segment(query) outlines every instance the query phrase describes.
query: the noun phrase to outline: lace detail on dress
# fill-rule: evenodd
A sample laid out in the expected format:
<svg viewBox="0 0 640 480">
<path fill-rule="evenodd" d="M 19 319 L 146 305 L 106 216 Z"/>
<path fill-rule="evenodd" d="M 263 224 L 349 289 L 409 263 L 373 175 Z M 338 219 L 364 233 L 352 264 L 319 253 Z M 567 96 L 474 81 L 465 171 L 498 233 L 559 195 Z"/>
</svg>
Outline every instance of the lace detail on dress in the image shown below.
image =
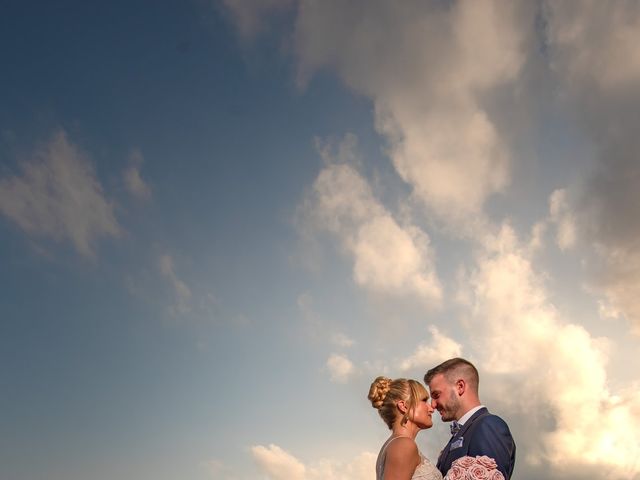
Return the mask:
<svg viewBox="0 0 640 480">
<path fill-rule="evenodd" d="M 442 480 L 443 478 L 439 470 L 420 452 L 419 453 L 421 460 L 420 464 L 416 468 L 412 476 L 412 480 Z M 384 480 L 384 471 L 386 456 L 386 449 L 390 442 L 399 437 L 390 437 L 383 445 L 379 453 L 376 464 L 376 480 Z"/>
<path fill-rule="evenodd" d="M 416 469 L 412 477 L 412 480 L 442 480 L 442 476 L 439 470 L 421 453 L 420 454 L 422 460 Z"/>
</svg>

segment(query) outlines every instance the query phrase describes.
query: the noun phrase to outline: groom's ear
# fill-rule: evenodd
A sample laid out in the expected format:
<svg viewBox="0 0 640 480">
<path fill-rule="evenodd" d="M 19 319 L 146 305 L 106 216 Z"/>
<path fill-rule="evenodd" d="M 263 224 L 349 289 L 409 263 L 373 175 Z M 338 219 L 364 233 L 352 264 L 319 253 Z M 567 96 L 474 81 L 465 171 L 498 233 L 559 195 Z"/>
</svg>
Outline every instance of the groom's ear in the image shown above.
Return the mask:
<svg viewBox="0 0 640 480">
<path fill-rule="evenodd" d="M 463 379 L 459 379 L 456 381 L 456 385 L 455 385 L 458 396 L 462 396 L 466 390 L 466 383 Z"/>
</svg>

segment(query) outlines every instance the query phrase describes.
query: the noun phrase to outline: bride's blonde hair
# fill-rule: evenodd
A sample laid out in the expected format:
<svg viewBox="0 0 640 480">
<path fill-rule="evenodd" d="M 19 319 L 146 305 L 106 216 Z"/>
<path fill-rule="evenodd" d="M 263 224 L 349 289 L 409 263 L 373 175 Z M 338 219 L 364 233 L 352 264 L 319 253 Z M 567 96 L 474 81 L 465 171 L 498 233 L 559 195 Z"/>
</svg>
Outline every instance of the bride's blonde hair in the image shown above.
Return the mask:
<svg viewBox="0 0 640 480">
<path fill-rule="evenodd" d="M 401 400 L 406 402 L 408 407 L 401 421 L 401 425 L 405 425 L 418 402 L 429 396 L 427 390 L 420 382 L 411 379 L 399 378 L 393 380 L 387 377 L 379 376 L 372 383 L 369 391 L 368 398 L 371 402 L 373 407 L 377 409 L 381 417 L 390 429 L 393 429 L 393 424 L 398 414 L 396 403 Z"/>
</svg>

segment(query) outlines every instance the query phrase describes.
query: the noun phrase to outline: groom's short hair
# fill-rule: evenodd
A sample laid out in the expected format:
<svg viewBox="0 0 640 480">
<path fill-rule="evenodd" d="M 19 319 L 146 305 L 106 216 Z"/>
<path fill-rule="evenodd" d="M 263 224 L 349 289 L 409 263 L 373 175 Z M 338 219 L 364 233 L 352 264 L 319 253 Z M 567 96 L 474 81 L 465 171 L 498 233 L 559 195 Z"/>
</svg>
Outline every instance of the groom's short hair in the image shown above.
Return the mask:
<svg viewBox="0 0 640 480">
<path fill-rule="evenodd" d="M 479 375 L 475 366 L 470 361 L 457 357 L 448 360 L 429 370 L 424 377 L 424 382 L 428 385 L 433 378 L 439 374 L 443 374 L 449 383 L 455 383 L 459 378 L 463 378 L 467 383 L 477 394 L 479 385 Z"/>
</svg>

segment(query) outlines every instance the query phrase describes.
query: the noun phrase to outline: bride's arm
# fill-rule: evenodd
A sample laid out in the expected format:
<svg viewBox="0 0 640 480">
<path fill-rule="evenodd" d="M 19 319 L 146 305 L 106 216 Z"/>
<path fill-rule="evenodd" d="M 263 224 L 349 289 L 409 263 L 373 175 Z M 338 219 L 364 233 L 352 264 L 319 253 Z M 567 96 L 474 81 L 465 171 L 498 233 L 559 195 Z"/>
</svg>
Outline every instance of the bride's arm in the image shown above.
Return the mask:
<svg viewBox="0 0 640 480">
<path fill-rule="evenodd" d="M 387 446 L 384 474 L 384 480 L 410 480 L 415 470 L 421 461 L 416 443 L 411 439 L 406 437 L 402 437 L 396 439 Z"/>
</svg>

